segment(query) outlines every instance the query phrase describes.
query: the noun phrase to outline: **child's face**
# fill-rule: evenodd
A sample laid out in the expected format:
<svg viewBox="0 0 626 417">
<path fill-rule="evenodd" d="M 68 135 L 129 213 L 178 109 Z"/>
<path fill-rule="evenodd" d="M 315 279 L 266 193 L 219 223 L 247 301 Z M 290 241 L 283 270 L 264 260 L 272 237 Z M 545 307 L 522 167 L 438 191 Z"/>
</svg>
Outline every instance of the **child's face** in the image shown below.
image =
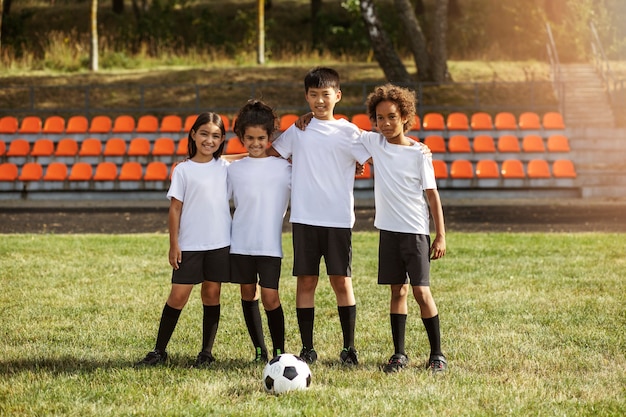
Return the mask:
<svg viewBox="0 0 626 417">
<path fill-rule="evenodd" d="M 341 100 L 341 91 L 336 90 L 333 88 L 309 88 L 305 96 L 305 98 L 309 105 L 314 117 L 321 120 L 335 120 L 333 115 L 335 104 Z"/>
<path fill-rule="evenodd" d="M 198 150 L 196 155 L 205 158 L 213 158 L 213 154 L 217 151 L 219 147 L 226 138 L 222 135 L 221 129 L 216 125 L 212 123 L 208 123 L 198 127 L 197 131 L 192 131 L 191 135 L 195 143 Z"/>
<path fill-rule="evenodd" d="M 381 101 L 376 107 L 376 125 L 379 131 L 384 135 L 387 140 L 392 140 L 402 136 L 404 132 L 404 125 L 407 119 L 402 117 L 395 103 L 390 101 Z"/>
<path fill-rule="evenodd" d="M 250 157 L 255 158 L 261 158 L 266 156 L 265 151 L 269 144 L 269 136 L 265 128 L 259 125 L 257 126 L 250 126 L 246 127 L 242 140 L 244 146 L 248 152 Z"/>
</svg>

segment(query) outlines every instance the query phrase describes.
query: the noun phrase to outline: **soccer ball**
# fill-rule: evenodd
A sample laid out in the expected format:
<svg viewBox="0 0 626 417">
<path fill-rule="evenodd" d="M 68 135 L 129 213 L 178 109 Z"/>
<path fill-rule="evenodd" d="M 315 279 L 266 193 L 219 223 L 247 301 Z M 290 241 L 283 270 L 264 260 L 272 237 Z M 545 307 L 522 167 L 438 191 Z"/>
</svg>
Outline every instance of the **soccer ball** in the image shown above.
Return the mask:
<svg viewBox="0 0 626 417">
<path fill-rule="evenodd" d="M 270 361 L 266 365 L 263 372 L 263 386 L 266 391 L 273 394 L 279 394 L 294 390 L 303 390 L 308 388 L 311 382 L 311 372 L 306 362 L 300 358 L 292 354 L 282 354 L 275 357 Z"/>
</svg>

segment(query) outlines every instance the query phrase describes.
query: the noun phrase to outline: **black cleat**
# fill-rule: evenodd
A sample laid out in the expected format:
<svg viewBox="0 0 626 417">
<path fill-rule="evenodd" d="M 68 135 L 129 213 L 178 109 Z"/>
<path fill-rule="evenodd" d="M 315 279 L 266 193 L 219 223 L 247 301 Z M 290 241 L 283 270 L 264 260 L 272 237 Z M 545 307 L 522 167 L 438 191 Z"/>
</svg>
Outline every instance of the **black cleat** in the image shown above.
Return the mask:
<svg viewBox="0 0 626 417">
<path fill-rule="evenodd" d="M 391 356 L 387 364 L 384 365 L 382 369 L 385 373 L 393 373 L 401 371 L 408 363 L 408 357 L 404 354 L 400 353 L 396 353 Z"/>
<path fill-rule="evenodd" d="M 148 353 L 145 358 L 135 364 L 136 367 L 148 367 L 155 366 L 163 364 L 167 361 L 168 356 L 166 351 L 155 350 Z"/>
<path fill-rule="evenodd" d="M 446 359 L 444 355 L 432 355 L 429 359 L 428 368 L 433 372 L 431 373 L 436 373 L 445 372 L 447 369 L 447 363 Z"/>
<path fill-rule="evenodd" d="M 340 354 L 340 359 L 342 364 L 344 365 L 351 366 L 358 365 L 358 358 L 356 349 L 354 347 L 351 347 L 347 348 L 343 348 L 343 349 Z"/>
<path fill-rule="evenodd" d="M 207 367 L 213 363 L 214 361 L 215 363 L 215 358 L 210 353 L 200 352 L 197 357 L 196 360 L 192 366 L 194 368 L 202 368 Z"/>
<path fill-rule="evenodd" d="M 263 351 L 261 347 L 256 347 L 256 355 L 254 359 L 253 360 L 254 363 L 260 363 L 264 364 L 268 362 L 268 356 L 267 351 Z"/>
<path fill-rule="evenodd" d="M 304 360 L 307 364 L 312 364 L 316 362 L 317 360 L 317 354 L 316 352 L 313 348 L 309 349 L 305 348 L 307 347 L 303 347 L 300 353 L 299 357 Z"/>
</svg>

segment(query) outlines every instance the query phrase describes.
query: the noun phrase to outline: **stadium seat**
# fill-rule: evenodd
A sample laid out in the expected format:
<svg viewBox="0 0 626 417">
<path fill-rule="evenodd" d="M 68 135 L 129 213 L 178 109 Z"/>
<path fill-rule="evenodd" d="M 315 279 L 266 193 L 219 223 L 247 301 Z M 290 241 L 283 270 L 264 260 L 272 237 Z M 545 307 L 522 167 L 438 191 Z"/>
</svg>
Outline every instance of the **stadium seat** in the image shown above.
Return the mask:
<svg viewBox="0 0 626 417">
<path fill-rule="evenodd" d="M 473 179 L 474 175 L 472 164 L 469 160 L 456 160 L 451 162 L 450 169 L 450 177 L 453 179 Z"/>
<path fill-rule="evenodd" d="M 142 133 L 153 134 L 158 132 L 159 126 L 159 122 L 156 116 L 150 115 L 143 115 L 138 119 L 137 124 L 135 130 L 136 133 Z"/>
<path fill-rule="evenodd" d="M 514 114 L 509 112 L 500 112 L 496 114 L 494 121 L 494 126 L 496 130 L 517 130 L 517 125 L 516 118 Z"/>
<path fill-rule="evenodd" d="M 107 134 L 111 132 L 112 128 L 112 121 L 110 117 L 104 115 L 100 115 L 94 117 L 91 121 L 88 131 L 89 134 Z"/>
<path fill-rule="evenodd" d="M 477 112 L 473 114 L 472 113 L 470 126 L 473 131 L 490 131 L 494 129 L 493 122 L 491 115 L 485 112 Z"/>
<path fill-rule="evenodd" d="M 447 164 L 442 160 L 433 160 L 433 165 L 435 177 L 437 179 L 447 179 L 448 177 L 448 171 Z"/>
<path fill-rule="evenodd" d="M 125 156 L 126 152 L 126 141 L 121 138 L 111 138 L 106 141 L 103 153 L 104 157 L 116 157 Z"/>
<path fill-rule="evenodd" d="M 561 130 L 565 129 L 565 126 L 562 115 L 558 112 L 548 112 L 543 115 L 542 122 L 543 128 L 546 130 Z"/>
<path fill-rule="evenodd" d="M 134 132 L 136 125 L 135 119 L 129 115 L 120 115 L 115 118 L 112 129 L 112 134 L 130 134 Z"/>
<path fill-rule="evenodd" d="M 497 147 L 498 152 L 505 153 L 519 153 L 521 150 L 519 143 L 519 141 L 517 137 L 513 135 L 503 135 L 498 138 Z"/>
<path fill-rule="evenodd" d="M 443 137 L 439 135 L 430 135 L 425 138 L 423 143 L 430 149 L 432 153 L 445 153 L 446 151 L 445 141 Z"/>
<path fill-rule="evenodd" d="M 49 139 L 41 138 L 43 139 L 38 139 L 34 142 L 33 147 L 30 152 L 30 156 L 35 157 L 49 157 L 53 155 L 54 151 L 54 142 Z"/>
<path fill-rule="evenodd" d="M 179 140 L 179 141 L 177 146 L 176 155 L 181 156 L 187 156 L 188 154 L 188 137 L 184 137 Z"/>
<path fill-rule="evenodd" d="M 525 179 L 525 174 L 523 165 L 521 161 L 516 159 L 508 159 L 503 162 L 501 168 L 501 174 L 504 179 Z"/>
<path fill-rule="evenodd" d="M 541 126 L 540 119 L 537 113 L 533 112 L 524 112 L 519 115 L 518 121 L 519 129 L 522 130 L 537 130 L 537 131 L 541 130 Z"/>
<path fill-rule="evenodd" d="M 167 166 L 164 162 L 158 161 L 151 161 L 146 167 L 146 171 L 143 178 L 146 181 L 164 181 L 168 179 L 168 170 Z"/>
<path fill-rule="evenodd" d="M 139 162 L 133 161 L 129 161 L 123 163 L 121 167 L 119 177 L 118 175 L 118 180 L 123 181 L 140 181 L 142 178 L 142 166 Z"/>
<path fill-rule="evenodd" d="M 570 152 L 570 147 L 568 138 L 564 135 L 560 134 L 553 134 L 548 137 L 547 142 L 547 148 L 548 152 L 559 153 L 557 152 L 565 153 Z"/>
<path fill-rule="evenodd" d="M 22 121 L 18 130 L 18 134 L 37 134 L 41 133 L 42 127 L 42 119 L 38 116 L 26 116 Z"/>
<path fill-rule="evenodd" d="M 78 143 L 75 139 L 69 138 L 62 138 L 58 143 L 54 154 L 56 158 L 57 157 L 75 157 L 78 153 L 79 148 Z"/>
<path fill-rule="evenodd" d="M 452 135 L 448 141 L 448 151 L 452 153 L 471 153 L 471 148 L 468 136 L 462 135 Z"/>
<path fill-rule="evenodd" d="M 530 134 L 524 136 L 522 140 L 522 151 L 526 153 L 541 153 L 545 152 L 545 147 L 543 139 L 541 136 L 534 134 Z"/>
<path fill-rule="evenodd" d="M 11 135 L 17 133 L 19 127 L 19 123 L 17 118 L 12 116 L 5 116 L 0 118 L 0 134 L 6 134 Z"/>
<path fill-rule="evenodd" d="M 165 156 L 170 157 L 175 154 L 175 144 L 173 139 L 168 137 L 162 137 L 155 140 L 152 152 L 152 156 Z"/>
<path fill-rule="evenodd" d="M 70 181 L 88 181 L 92 179 L 93 173 L 93 169 L 91 164 L 86 162 L 77 162 L 72 165 L 70 173 L 68 179 Z"/>
<path fill-rule="evenodd" d="M 30 153 L 30 143 L 26 139 L 18 138 L 13 140 L 9 143 L 9 147 L 6 154 L 7 157 L 16 157 L 23 158 L 27 157 Z"/>
<path fill-rule="evenodd" d="M 469 130 L 469 123 L 467 115 L 465 113 L 457 112 L 453 112 L 448 115 L 446 122 L 446 126 L 449 131 L 451 130 L 455 131 L 464 130 Z"/>
<path fill-rule="evenodd" d="M 364 113 L 357 113 L 352 116 L 351 122 L 361 129 L 363 130 L 372 131 L 374 127 L 371 120 L 370 119 L 368 114 Z"/>
<path fill-rule="evenodd" d="M 421 129 L 421 121 L 419 115 L 416 114 L 414 117 L 414 121 L 413 125 L 410 130 L 415 131 L 420 131 Z"/>
<path fill-rule="evenodd" d="M 64 133 L 65 129 L 65 119 L 60 116 L 49 116 L 45 121 L 43 125 L 42 132 L 43 135 L 60 134 Z"/>
<path fill-rule="evenodd" d="M 553 162 L 552 166 L 553 176 L 556 178 L 576 178 L 577 175 L 575 169 L 574 165 L 572 161 L 567 159 L 560 159 Z"/>
<path fill-rule="evenodd" d="M 131 139 L 127 152 L 127 156 L 138 157 L 146 157 L 150 155 L 150 141 L 146 138 L 140 137 L 135 138 Z"/>
<path fill-rule="evenodd" d="M 545 179 L 551 177 L 549 166 L 547 161 L 543 159 L 533 159 L 528 162 L 527 167 L 527 174 L 528 178 L 533 179 Z"/>
<path fill-rule="evenodd" d="M 445 124 L 443 115 L 439 113 L 427 113 L 424 117 L 422 124 L 423 130 L 428 131 L 441 131 L 445 130 Z"/>
<path fill-rule="evenodd" d="M 6 142 L 0 140 L 0 157 L 3 158 L 4 158 L 5 155 L 7 150 L 6 146 Z"/>
<path fill-rule="evenodd" d="M 198 116 L 199 115 L 190 115 L 185 118 L 185 122 L 183 127 L 183 131 L 187 133 L 189 133 L 195 122 Z"/>
<path fill-rule="evenodd" d="M 65 181 L 68 176 L 68 168 L 66 164 L 62 162 L 51 162 L 47 167 L 46 172 L 42 179 L 45 181 Z"/>
<path fill-rule="evenodd" d="M 298 115 L 294 114 L 286 114 L 281 116 L 280 115 L 279 126 L 279 131 L 283 131 L 290 127 L 299 117 Z"/>
<path fill-rule="evenodd" d="M 493 137 L 489 135 L 481 135 L 474 136 L 473 143 L 473 151 L 476 153 L 496 153 L 495 143 Z"/>
<path fill-rule="evenodd" d="M 232 154 L 237 154 L 246 153 L 248 152 L 238 137 L 232 137 L 227 141 L 225 149 L 225 154 L 231 155 Z"/>
<path fill-rule="evenodd" d="M 26 162 L 22 167 L 20 174 L 18 178 L 19 181 L 38 181 L 42 179 L 43 175 L 43 169 L 40 163 L 34 162 Z"/>
<path fill-rule="evenodd" d="M 86 134 L 88 129 L 89 123 L 86 117 L 78 115 L 76 116 L 71 116 L 67 122 L 65 133 L 68 134 L 75 134 L 82 135 Z"/>
<path fill-rule="evenodd" d="M 227 131 L 231 130 L 230 120 L 229 120 L 228 116 L 227 116 L 223 114 L 219 114 L 220 118 L 221 118 L 224 125 L 225 131 Z"/>
<path fill-rule="evenodd" d="M 7 162 L 0 164 L 0 181 L 5 182 L 11 182 L 17 180 L 18 176 L 18 168 L 16 164 Z"/>
<path fill-rule="evenodd" d="M 496 161 L 488 159 L 489 160 L 479 160 L 476 164 L 476 168 L 475 172 L 478 179 L 496 179 L 500 177 L 498 165 Z"/>
<path fill-rule="evenodd" d="M 95 173 L 93 177 L 93 181 L 114 181 L 117 177 L 117 165 L 112 162 L 104 161 L 106 162 L 100 162 L 96 167 Z"/>
<path fill-rule="evenodd" d="M 183 126 L 181 117 L 177 115 L 167 115 L 162 118 L 160 127 L 159 131 L 162 133 L 174 133 L 179 134 L 182 130 Z"/>
<path fill-rule="evenodd" d="M 350 121 L 348 120 L 350 120 L 348 116 L 344 114 L 339 113 L 335 113 L 334 116 L 336 120 L 343 119 Z M 234 125 L 234 121 L 233 119 L 233 123 Z"/>
<path fill-rule="evenodd" d="M 81 157 L 99 157 L 103 154 L 102 147 L 102 143 L 99 139 L 93 138 L 87 138 L 82 141 L 80 147 L 78 154 Z"/>
</svg>

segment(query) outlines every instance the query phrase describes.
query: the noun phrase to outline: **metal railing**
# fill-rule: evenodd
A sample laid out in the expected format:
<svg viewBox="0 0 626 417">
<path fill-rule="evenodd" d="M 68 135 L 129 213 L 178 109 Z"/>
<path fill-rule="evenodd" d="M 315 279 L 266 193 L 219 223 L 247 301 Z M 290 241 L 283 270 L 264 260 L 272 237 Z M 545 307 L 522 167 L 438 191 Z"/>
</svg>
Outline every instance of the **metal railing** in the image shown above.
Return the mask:
<svg viewBox="0 0 626 417">
<path fill-rule="evenodd" d="M 546 22 L 546 28 L 548 37 L 548 41 L 546 44 L 548 59 L 550 64 L 551 76 L 554 92 L 559 104 L 559 111 L 564 115 L 565 103 L 564 86 L 560 62 L 555 42 L 553 36 L 550 24 Z"/>
</svg>

